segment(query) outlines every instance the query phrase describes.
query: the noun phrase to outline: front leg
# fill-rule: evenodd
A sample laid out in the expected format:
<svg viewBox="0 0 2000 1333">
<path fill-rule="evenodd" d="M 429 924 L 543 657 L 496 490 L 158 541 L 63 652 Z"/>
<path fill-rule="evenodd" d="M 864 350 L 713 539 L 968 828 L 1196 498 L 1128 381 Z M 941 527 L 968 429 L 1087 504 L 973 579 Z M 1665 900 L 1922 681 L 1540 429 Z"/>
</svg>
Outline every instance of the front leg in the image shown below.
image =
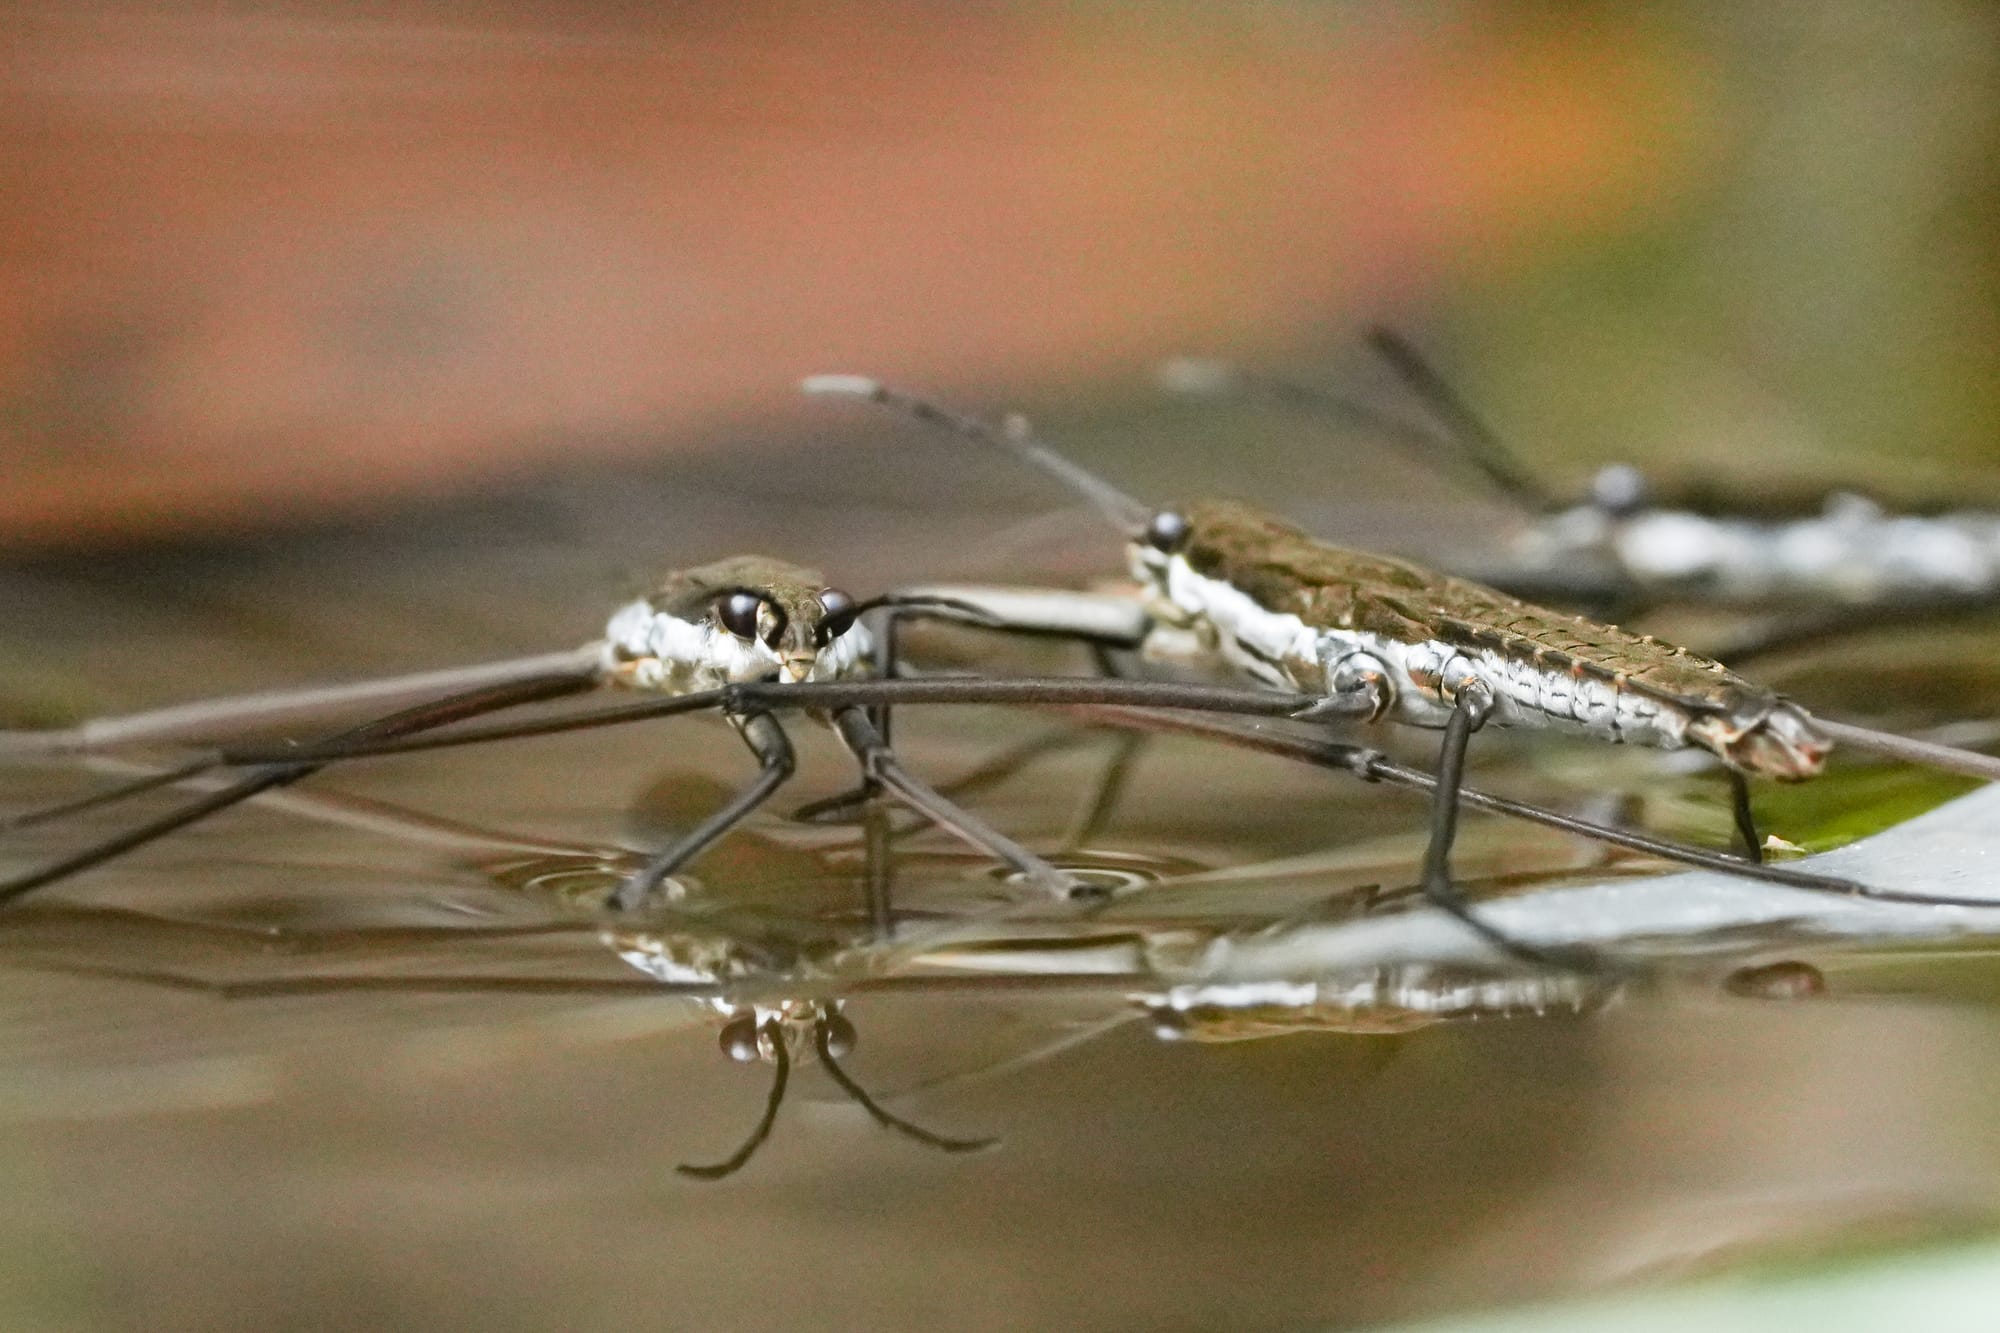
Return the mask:
<svg viewBox="0 0 2000 1333">
<path fill-rule="evenodd" d="M 609 903 L 616 910 L 631 910 L 643 904 L 672 873 L 691 861 L 761 806 L 795 772 L 795 753 L 787 735 L 772 713 L 753 712 L 729 717 L 761 765 L 757 777 L 726 804 L 679 841 L 660 852 L 618 887 Z"/>
</svg>

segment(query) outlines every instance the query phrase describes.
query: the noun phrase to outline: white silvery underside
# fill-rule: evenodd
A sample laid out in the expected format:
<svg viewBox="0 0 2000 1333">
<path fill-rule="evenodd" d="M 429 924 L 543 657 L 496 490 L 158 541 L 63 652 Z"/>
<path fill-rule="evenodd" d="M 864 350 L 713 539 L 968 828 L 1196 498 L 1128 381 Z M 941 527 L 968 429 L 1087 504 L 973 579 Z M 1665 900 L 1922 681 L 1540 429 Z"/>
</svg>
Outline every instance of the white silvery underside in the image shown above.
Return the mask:
<svg viewBox="0 0 2000 1333">
<path fill-rule="evenodd" d="M 819 650 L 805 676 L 787 674 L 781 657 L 762 641 L 742 639 L 707 619 L 692 622 L 655 610 L 646 600 L 637 600 L 619 609 L 607 623 L 603 665 L 634 688 L 665 693 L 693 692 L 777 676 L 793 683 L 832 681 L 862 673 L 873 645 L 869 630 L 858 621 Z"/>
<path fill-rule="evenodd" d="M 744 962 L 733 945 L 718 939 L 607 931 L 600 937 L 624 962 L 650 978 L 666 984 L 695 986 L 716 985 L 739 979 L 755 970 L 755 964 Z M 747 1004 L 712 995 L 695 1001 L 726 1019 L 752 1012 L 760 1029 L 767 1021 L 790 1019 L 793 1006 Z"/>
<path fill-rule="evenodd" d="M 601 939 L 627 964 L 653 979 L 667 984 L 703 985 L 720 983 L 726 973 L 739 973 L 741 968 L 732 966 L 733 958 L 729 947 L 711 940 L 606 930 Z M 720 1013 L 733 1014 L 737 1007 L 716 998 L 700 1002 Z"/>
<path fill-rule="evenodd" d="M 2000 518 L 1968 511 L 1931 517 L 1892 516 L 1867 498 L 1845 493 L 1830 497 L 1821 515 L 1787 522 L 1713 518 L 1681 511 L 1648 511 L 1618 520 L 1586 505 L 1556 516 L 1528 537 L 1523 555 L 1539 564 L 1552 565 L 1577 554 L 1608 549 L 1627 572 L 1640 584 L 1694 585 L 1736 600 L 1832 598 L 1862 605 L 1921 594 L 1976 594 L 2000 589 Z"/>
<path fill-rule="evenodd" d="M 1156 597 L 1161 576 L 1176 615 L 1214 628 L 1217 650 L 1237 671 L 1274 688 L 1327 695 L 1344 667 L 1380 670 L 1393 696 L 1383 718 L 1411 725 L 1441 729 L 1449 719 L 1459 691 L 1472 681 L 1484 682 L 1493 697 L 1490 724 L 1551 728 L 1585 733 L 1609 740 L 1672 749 L 1685 745 L 1686 714 L 1651 698 L 1618 690 L 1611 681 L 1542 668 L 1491 649 L 1469 650 L 1435 640 L 1407 643 L 1366 632 L 1308 626 L 1294 614 L 1271 612 L 1228 582 L 1205 577 L 1175 554 L 1149 580 Z M 1162 654 L 1181 653 L 1181 639 L 1170 629 L 1159 640 Z"/>
<path fill-rule="evenodd" d="M 1180 984 L 1143 1001 L 1149 1008 L 1185 1014 L 1194 1011 L 1260 1013 L 1268 1019 L 1272 1011 L 1296 1011 L 1301 1026 L 1387 1011 L 1437 1018 L 1538 1014 L 1580 1010 L 1592 1000 L 1601 986 L 1584 977 L 1557 973 L 1484 978 L 1453 975 L 1441 970 L 1418 966 L 1374 968 L 1352 974 L 1312 979 Z M 1169 1028 L 1160 1034 L 1171 1039 L 1178 1034 Z"/>
</svg>

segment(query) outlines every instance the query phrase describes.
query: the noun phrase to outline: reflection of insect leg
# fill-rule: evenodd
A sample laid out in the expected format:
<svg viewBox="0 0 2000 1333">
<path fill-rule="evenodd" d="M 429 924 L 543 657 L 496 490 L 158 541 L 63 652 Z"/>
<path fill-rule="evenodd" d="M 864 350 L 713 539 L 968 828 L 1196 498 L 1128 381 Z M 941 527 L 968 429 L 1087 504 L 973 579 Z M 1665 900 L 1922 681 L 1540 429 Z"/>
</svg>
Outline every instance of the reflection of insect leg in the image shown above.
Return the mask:
<svg viewBox="0 0 2000 1333">
<path fill-rule="evenodd" d="M 784 1100 L 790 1076 L 791 1061 L 784 1025 L 773 1017 L 759 1026 L 752 1020 L 753 1031 L 746 1049 L 753 1053 L 746 1058 L 754 1059 L 756 1050 L 762 1046 L 769 1046 L 774 1069 L 764 1108 L 750 1134 L 730 1156 L 717 1163 L 698 1165 L 682 1163 L 676 1166 L 677 1172 L 696 1179 L 715 1180 L 731 1175 L 745 1165 L 770 1135 Z"/>
</svg>

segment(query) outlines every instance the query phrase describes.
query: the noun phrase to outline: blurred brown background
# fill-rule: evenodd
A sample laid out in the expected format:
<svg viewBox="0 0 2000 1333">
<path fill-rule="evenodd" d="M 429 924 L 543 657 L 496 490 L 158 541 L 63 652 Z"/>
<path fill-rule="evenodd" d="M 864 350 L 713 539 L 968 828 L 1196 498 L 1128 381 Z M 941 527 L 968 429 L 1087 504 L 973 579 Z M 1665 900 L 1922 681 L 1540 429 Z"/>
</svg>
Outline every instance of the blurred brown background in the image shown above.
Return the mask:
<svg viewBox="0 0 2000 1333">
<path fill-rule="evenodd" d="M 1149 361 L 1193 346 L 1253 358 L 1327 358 L 1373 318 L 1438 323 L 1453 367 L 1546 458 L 1659 447 L 1794 472 L 1826 451 L 1989 458 L 1994 401 L 1995 15 L 1987 5 L 1928 2 L 1908 5 L 978 5 L 25 6 L 9 10 L 0 42 L 0 541 L 19 549 L 337 514 L 379 499 L 513 481 L 596 455 L 649 458 L 810 420 L 791 385 L 813 369 L 850 368 L 997 398 L 1135 390 Z"/>
<path fill-rule="evenodd" d="M 1220 352 L 1408 408 L 1355 342 L 1378 319 L 1407 328 L 1530 462 L 1566 484 L 1615 456 L 1753 491 L 1776 480 L 1999 496 L 2000 11 L 1985 2 L 1199 4 L 11 6 L 0 19 L 0 717 L 13 726 L 229 692 L 542 651 L 586 640 L 632 578 L 750 548 L 816 562 L 856 594 L 916 578 L 1076 576 L 1113 567 L 1109 539 L 1021 468 L 926 446 L 914 428 L 797 396 L 802 373 L 866 370 L 984 409 L 1019 406 L 1080 457 L 1148 497 L 1243 491 L 1344 540 L 1456 560 L 1503 516 L 1397 454 L 1262 409 L 1164 402 L 1147 373 L 1162 355 Z M 763 1086 L 722 1064 L 698 1016 L 644 999 L 326 996 L 233 1004 L 117 977 L 552 966 L 541 954 L 338 943 L 347 928 L 554 915 L 561 906 L 433 845 L 245 809 L 63 886 L 46 914 L 0 915 L 0 1306 L 7 1328 L 524 1328 L 682 1322 L 701 1327 L 1343 1327 L 1892 1239 L 1991 1232 L 2000 1209 L 1991 957 L 1846 962 L 1825 1002 L 1641 1001 L 1593 1020 L 1434 1028 L 1397 1045 L 1312 1038 L 1196 1052 L 1130 1029 L 1041 1064 L 896 1104 L 946 1131 L 1005 1133 L 1006 1151 L 955 1162 L 881 1135 L 808 1069 L 765 1156 L 729 1187 L 702 1193 L 671 1169 L 744 1133 Z M 727 730 L 689 722 L 352 768 L 311 787 L 526 834 L 651 847 L 745 773 Z M 1421 807 L 1269 763 L 1169 748 L 1146 761 L 1103 845 L 1221 868 L 1350 845 L 1392 885 L 1419 864 Z M 868 1004 L 856 1070 L 885 1095 L 1048 1037 L 1063 1016 Z M 1932 688 L 1958 717 L 1996 714 L 1991 633 L 1944 652 L 1910 641 L 1771 681 L 1843 714 Z M 1573 804 L 1587 791 L 1685 795 L 1661 770 L 1528 746 L 1481 772 L 1511 796 Z M 979 812 L 1038 847 L 1064 836 L 1097 765 L 1090 752 L 979 796 Z M 827 879 L 775 813 L 703 866 L 718 902 Z M 1029 724 L 999 716 L 899 721 L 899 745 L 936 781 L 970 772 Z M 98 779 L 75 766 L 7 767 L 4 797 L 23 810 Z M 803 800 L 850 780 L 829 742 L 803 735 Z M 1542 844 L 1472 820 L 1465 843 L 1512 867 Z M 585 978 L 628 974 L 585 935 L 554 959 Z M 809 864 L 769 884 L 772 845 Z"/>
</svg>

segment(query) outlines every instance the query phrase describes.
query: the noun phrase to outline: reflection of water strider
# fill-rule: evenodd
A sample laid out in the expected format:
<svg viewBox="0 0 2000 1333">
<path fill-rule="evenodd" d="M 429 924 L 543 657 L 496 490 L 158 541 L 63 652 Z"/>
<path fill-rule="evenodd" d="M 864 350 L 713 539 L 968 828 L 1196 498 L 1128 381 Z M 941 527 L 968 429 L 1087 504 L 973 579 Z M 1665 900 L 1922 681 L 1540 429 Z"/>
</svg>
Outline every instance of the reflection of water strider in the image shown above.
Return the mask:
<svg viewBox="0 0 2000 1333">
<path fill-rule="evenodd" d="M 1133 644 L 1151 657 L 1203 660 L 1265 687 L 1315 696 L 1302 718 L 1384 720 L 1444 730 L 1423 880 L 1428 897 L 1494 943 L 1537 961 L 1560 961 L 1501 936 L 1472 913 L 1452 886 L 1448 863 L 1469 736 L 1483 725 L 1537 727 L 1664 749 L 1699 747 L 1719 757 L 1731 779 L 1737 827 L 1751 860 L 1762 855 L 1744 775 L 1792 781 L 1817 775 L 1833 742 L 1990 778 L 2000 777 L 2000 760 L 1810 716 L 1802 707 L 1703 658 L 1658 640 L 1538 607 L 1486 587 L 1394 559 L 1334 547 L 1245 505 L 1218 501 L 1156 512 L 1065 458 L 1015 424 L 997 428 L 863 377 L 828 374 L 805 381 L 808 392 L 855 397 L 889 406 L 982 444 L 1006 450 L 1057 476 L 1089 500 L 1128 536 L 1128 569 L 1138 582 L 1147 620 Z"/>
</svg>

